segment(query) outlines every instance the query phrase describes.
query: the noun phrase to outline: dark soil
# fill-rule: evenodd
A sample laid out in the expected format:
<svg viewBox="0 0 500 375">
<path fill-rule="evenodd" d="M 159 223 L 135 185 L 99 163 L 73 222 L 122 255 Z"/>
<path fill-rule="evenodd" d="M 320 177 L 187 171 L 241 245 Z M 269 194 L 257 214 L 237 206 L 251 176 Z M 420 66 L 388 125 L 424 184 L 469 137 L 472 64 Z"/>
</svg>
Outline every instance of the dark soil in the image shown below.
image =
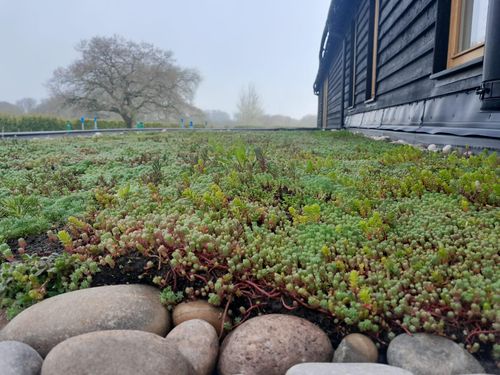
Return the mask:
<svg viewBox="0 0 500 375">
<path fill-rule="evenodd" d="M 144 271 L 147 261 L 142 255 L 137 254 L 116 259 L 114 268 L 108 267 L 110 266 L 101 267 L 101 271 L 93 276 L 92 286 L 97 286 L 136 283 L 153 285 L 152 280 L 156 275 L 149 272 L 147 273 Z"/>
<path fill-rule="evenodd" d="M 28 254 L 42 256 L 48 256 L 55 253 L 62 253 L 64 250 L 63 246 L 61 245 L 59 241 L 51 241 L 45 233 L 40 235 L 32 236 L 25 239 L 27 245 L 25 249 L 25 253 Z M 12 250 L 16 257 L 22 254 L 19 250 L 19 244 L 17 239 L 12 239 L 7 241 L 7 243 Z"/>
<path fill-rule="evenodd" d="M 169 269 L 163 265 L 159 271 L 155 262 L 153 268 L 146 270 L 147 262 L 152 259 L 146 259 L 144 256 L 137 252 L 124 257 L 116 258 L 114 267 L 106 266 L 101 266 L 101 271 L 93 276 L 92 287 L 99 286 L 121 284 L 129 284 L 133 283 L 150 285 L 158 287 L 153 281 L 156 276 L 165 277 Z M 186 279 L 177 279 L 176 286 L 172 288 L 177 291 L 183 290 L 187 287 L 198 287 L 203 286 L 202 282 L 198 280 L 190 282 Z"/>
</svg>

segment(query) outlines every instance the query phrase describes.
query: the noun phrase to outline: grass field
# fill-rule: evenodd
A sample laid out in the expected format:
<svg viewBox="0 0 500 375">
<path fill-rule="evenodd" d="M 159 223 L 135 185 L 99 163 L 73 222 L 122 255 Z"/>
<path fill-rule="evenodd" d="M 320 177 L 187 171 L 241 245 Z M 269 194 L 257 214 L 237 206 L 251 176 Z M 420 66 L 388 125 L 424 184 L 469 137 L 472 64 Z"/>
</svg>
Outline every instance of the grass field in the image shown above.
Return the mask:
<svg viewBox="0 0 500 375">
<path fill-rule="evenodd" d="M 500 346 L 494 344 L 499 334 L 500 286 L 499 276 L 500 210 L 499 157 L 495 154 L 468 156 L 424 152 L 412 147 L 373 141 L 344 132 L 198 133 L 138 134 L 89 138 L 0 142 L 0 304 L 12 316 L 41 299 L 69 290 L 91 286 L 96 277 L 104 273 L 121 274 L 120 281 L 152 283 L 163 289 L 162 298 L 167 306 L 192 297 L 206 298 L 215 305 L 230 308 L 234 325 L 259 312 L 266 304 L 279 302 L 287 311 L 305 306 L 330 316 L 344 330 L 365 332 L 384 344 L 400 331 L 439 333 L 463 343 L 470 351 L 491 350 L 500 357 Z"/>
</svg>

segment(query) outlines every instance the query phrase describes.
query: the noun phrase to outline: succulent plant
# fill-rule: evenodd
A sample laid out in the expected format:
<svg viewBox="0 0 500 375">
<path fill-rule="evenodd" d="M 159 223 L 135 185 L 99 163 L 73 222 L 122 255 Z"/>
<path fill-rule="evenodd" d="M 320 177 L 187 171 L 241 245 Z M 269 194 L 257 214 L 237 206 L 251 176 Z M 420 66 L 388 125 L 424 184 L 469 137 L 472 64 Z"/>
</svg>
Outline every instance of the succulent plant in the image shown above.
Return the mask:
<svg viewBox="0 0 500 375">
<path fill-rule="evenodd" d="M 49 237 L 53 242 L 55 230 L 67 252 L 53 255 L 50 262 L 65 261 L 61 278 L 51 276 L 34 283 L 16 299 L 21 284 L 28 283 L 42 263 L 18 254 L 4 244 L 1 248 L 0 300 L 19 309 L 52 293 L 88 286 L 95 267 L 116 268 L 120 257 L 145 257 L 142 276 L 163 289 L 162 301 L 170 307 L 184 298 L 204 298 L 225 308 L 235 301 L 245 301 L 232 311 L 236 322 L 243 322 L 273 300 L 291 310 L 301 305 L 330 315 L 349 330 L 366 332 L 383 342 L 400 332 L 431 332 L 461 340 L 472 353 L 493 344 L 498 337 L 499 229 L 500 163 L 495 152 L 464 157 L 455 152 L 448 155 L 425 153 L 415 148 L 371 141 L 349 133 L 206 133 L 112 136 L 95 143 L 85 139 L 72 139 L 63 145 L 48 141 L 0 148 L 0 166 L 9 172 L 0 182 L 0 199 L 12 194 L 35 199 L 40 208 L 6 211 L 0 219 L 3 242 L 50 229 Z M 57 165 L 58 177 L 45 164 Z M 1 158 L 9 153 L 17 156 L 13 159 Z M 42 225 L 32 225 L 34 220 L 44 220 Z M 16 283 L 5 282 L 10 276 Z"/>
</svg>

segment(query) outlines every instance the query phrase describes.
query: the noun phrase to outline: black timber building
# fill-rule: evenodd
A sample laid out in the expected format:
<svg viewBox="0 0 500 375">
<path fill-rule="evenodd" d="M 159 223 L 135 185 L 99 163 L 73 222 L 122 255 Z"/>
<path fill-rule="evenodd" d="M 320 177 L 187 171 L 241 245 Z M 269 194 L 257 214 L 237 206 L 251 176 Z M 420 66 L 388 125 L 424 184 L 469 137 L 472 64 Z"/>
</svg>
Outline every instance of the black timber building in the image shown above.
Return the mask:
<svg viewBox="0 0 500 375">
<path fill-rule="evenodd" d="M 375 135 L 390 135 L 416 142 L 465 145 L 500 148 L 500 0 L 332 0 L 320 47 L 320 65 L 313 91 L 319 96 L 318 127 L 328 129 L 349 129 Z"/>
</svg>

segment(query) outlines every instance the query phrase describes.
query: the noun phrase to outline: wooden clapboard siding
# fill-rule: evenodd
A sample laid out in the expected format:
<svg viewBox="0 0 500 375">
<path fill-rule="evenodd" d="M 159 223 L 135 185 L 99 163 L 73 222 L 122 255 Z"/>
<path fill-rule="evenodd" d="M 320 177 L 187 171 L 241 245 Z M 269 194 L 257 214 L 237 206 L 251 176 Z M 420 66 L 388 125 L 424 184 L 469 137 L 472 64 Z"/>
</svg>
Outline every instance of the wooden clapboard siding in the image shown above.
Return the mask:
<svg viewBox="0 0 500 375">
<path fill-rule="evenodd" d="M 345 57 L 344 66 L 346 81 L 344 87 L 344 107 L 347 108 L 351 107 L 352 87 L 353 73 L 354 73 L 352 64 L 354 55 L 353 52 L 353 48 L 354 40 L 351 27 L 349 28 L 345 37 Z"/>
<path fill-rule="evenodd" d="M 378 0 L 378 32 L 374 32 L 375 2 L 370 0 L 335 0 L 342 10 L 330 25 L 337 25 L 334 43 L 330 46 L 328 62 L 323 62 L 318 75 L 322 80 L 328 73 L 328 128 L 339 128 L 345 123 L 347 127 L 351 126 L 400 130 L 461 135 L 473 134 L 490 137 L 500 136 L 500 114 L 486 114 L 479 111 L 480 101 L 474 93 L 482 80 L 482 60 L 474 61 L 458 70 L 446 71 L 451 0 Z M 372 78 L 375 72 L 375 96 L 372 95 Z M 449 103 L 460 103 L 453 107 Z M 374 51 L 374 37 L 377 45 Z M 318 117 L 322 116 L 321 107 Z M 376 66 L 371 65 L 375 59 Z M 320 108 L 322 101 L 320 92 Z"/>
<path fill-rule="evenodd" d="M 384 6 L 380 19 L 378 61 L 377 88 L 377 101 L 389 102 L 395 105 L 413 100 L 421 99 L 413 94 L 402 96 L 398 89 L 410 85 L 414 85 L 417 92 L 420 86 L 427 87 L 431 90 L 433 83 L 427 79 L 432 74 L 435 27 L 435 19 L 437 12 L 437 0 L 382 0 Z"/>
<path fill-rule="evenodd" d="M 356 57 L 356 77 L 354 89 L 354 107 L 362 103 L 366 100 L 366 90 L 367 68 L 367 58 L 369 49 L 368 45 L 369 41 L 369 28 L 370 22 L 369 18 L 370 14 L 370 1 L 363 1 L 360 5 L 358 12 L 356 16 L 357 30 Z"/>
<path fill-rule="evenodd" d="M 343 72 L 342 61 L 342 56 L 338 55 L 329 72 L 328 77 L 328 84 L 329 88 L 328 111 L 327 118 L 328 128 L 340 128 L 342 119 L 341 118 L 341 110 L 342 102 L 341 104 L 342 76 Z"/>
</svg>

